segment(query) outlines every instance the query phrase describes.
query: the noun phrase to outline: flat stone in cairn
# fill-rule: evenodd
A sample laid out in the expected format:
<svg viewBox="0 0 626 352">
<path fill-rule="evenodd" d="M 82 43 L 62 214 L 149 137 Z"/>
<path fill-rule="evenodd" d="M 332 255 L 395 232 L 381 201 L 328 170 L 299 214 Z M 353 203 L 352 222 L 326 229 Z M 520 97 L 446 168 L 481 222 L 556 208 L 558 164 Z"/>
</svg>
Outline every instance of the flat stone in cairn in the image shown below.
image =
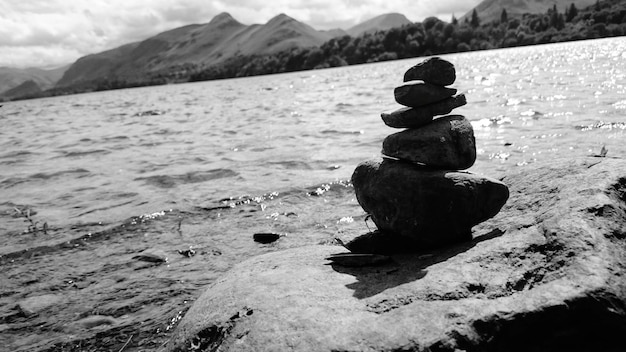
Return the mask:
<svg viewBox="0 0 626 352">
<path fill-rule="evenodd" d="M 463 170 L 472 166 L 476 159 L 475 139 L 471 123 L 461 115 L 449 115 L 434 120 L 433 122 L 420 128 L 406 130 L 387 136 L 383 142 L 382 154 L 407 161 L 423 164 L 430 168 Z"/>
<path fill-rule="evenodd" d="M 428 83 L 417 83 L 415 84 L 410 84 L 397 87 L 394 90 L 395 99 L 399 104 L 410 107 L 420 107 L 441 101 L 452 96 L 457 93 L 457 90 L 452 88 L 448 88 Z"/>
<path fill-rule="evenodd" d="M 404 75 L 404 82 L 415 80 L 421 80 L 428 83 L 442 86 L 446 86 L 454 83 L 456 76 L 454 65 L 451 63 L 438 57 L 433 57 L 422 62 L 410 68 Z"/>
<path fill-rule="evenodd" d="M 426 170 L 418 165 L 390 160 L 374 160 L 364 162 L 358 165 L 352 176 L 352 181 L 359 204 L 370 215 L 380 231 L 385 234 L 409 237 L 418 246 L 425 248 L 445 246 L 471 239 L 471 228 L 497 214 L 508 198 L 509 192 L 506 185 L 497 180 L 462 171 Z"/>
<path fill-rule="evenodd" d="M 407 107 L 399 109 L 389 114 L 385 113 L 381 114 L 383 120 L 386 125 L 393 128 L 418 128 L 428 124 L 433 120 L 434 116 L 449 114 L 455 108 L 465 105 L 467 102 L 464 94 L 459 94 L 459 95 L 448 98 L 438 102 L 417 108 L 411 108 Z"/>
</svg>

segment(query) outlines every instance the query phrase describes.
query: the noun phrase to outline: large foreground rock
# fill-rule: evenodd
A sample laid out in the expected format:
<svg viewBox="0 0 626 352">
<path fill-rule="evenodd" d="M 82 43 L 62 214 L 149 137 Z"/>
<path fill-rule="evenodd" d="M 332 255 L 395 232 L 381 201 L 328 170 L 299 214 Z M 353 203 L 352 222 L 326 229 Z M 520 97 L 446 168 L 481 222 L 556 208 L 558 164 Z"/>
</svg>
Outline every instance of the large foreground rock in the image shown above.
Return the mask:
<svg viewBox="0 0 626 352">
<path fill-rule="evenodd" d="M 391 235 L 398 235 L 412 239 L 418 247 L 434 247 L 452 244 L 467 240 L 472 227 L 496 215 L 508 198 L 509 192 L 506 185 L 499 181 L 472 173 L 466 172 L 431 170 L 409 163 L 385 159 L 363 162 L 357 166 L 352 176 L 352 181 L 358 202 L 370 216 L 381 232 Z"/>
<path fill-rule="evenodd" d="M 503 178 L 513 192 L 507 204 L 497 216 L 474 229 L 474 240 L 448 249 L 412 255 L 394 255 L 392 263 L 374 267 L 352 268 L 328 265 L 327 256 L 346 250 L 338 246 L 313 246 L 273 253 L 253 258 L 239 265 L 207 289 L 181 321 L 167 349 L 173 351 L 201 350 L 208 351 L 521 351 L 623 351 L 626 331 L 626 161 L 619 159 L 589 158 L 581 161 L 555 162 L 545 166 L 526 166 Z"/>
<path fill-rule="evenodd" d="M 461 170 L 469 168 L 473 165 L 476 159 L 476 153 L 475 138 L 472 125 L 466 118 L 460 115 L 450 115 L 435 119 L 432 123 L 416 129 L 409 129 L 389 135 L 383 142 L 382 154 L 408 161 L 420 163 L 432 168 L 443 169 L 454 169 Z"/>
</svg>

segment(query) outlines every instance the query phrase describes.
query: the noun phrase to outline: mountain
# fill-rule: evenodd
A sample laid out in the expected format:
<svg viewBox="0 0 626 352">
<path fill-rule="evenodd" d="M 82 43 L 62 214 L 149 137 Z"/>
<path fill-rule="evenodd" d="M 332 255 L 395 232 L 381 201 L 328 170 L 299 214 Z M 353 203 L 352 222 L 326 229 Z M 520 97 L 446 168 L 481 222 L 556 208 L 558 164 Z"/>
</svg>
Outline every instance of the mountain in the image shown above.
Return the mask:
<svg viewBox="0 0 626 352">
<path fill-rule="evenodd" d="M 579 9 L 595 4 L 597 0 L 569 0 L 565 1 L 549 0 L 483 0 L 473 9 L 460 18 L 460 20 L 471 19 L 473 10 L 475 9 L 482 23 L 490 22 L 495 20 L 499 20 L 503 9 L 506 9 L 508 16 L 520 16 L 525 13 L 537 14 L 540 13 L 545 13 L 556 4 L 559 12 L 564 12 L 566 7 L 568 7 L 573 3 Z"/>
<path fill-rule="evenodd" d="M 313 28 L 290 17 L 284 14 L 280 14 L 272 19 L 265 25 L 260 27 L 249 37 L 250 39 L 242 42 L 241 51 L 244 54 L 261 54 L 274 53 L 292 47 L 307 47 L 318 46 L 331 39 L 330 35 L 319 32 Z"/>
<path fill-rule="evenodd" d="M 37 84 L 40 88 L 45 89 L 52 88 L 62 76 L 69 66 L 65 66 L 57 69 L 46 70 L 37 68 L 30 68 L 20 69 L 16 68 L 0 67 L 0 93 L 16 87 L 27 81 L 31 80 Z"/>
<path fill-rule="evenodd" d="M 403 15 L 398 13 L 390 13 L 378 16 L 349 28 L 346 32 L 351 36 L 355 37 L 368 32 L 373 32 L 381 30 L 386 30 L 394 27 L 398 27 L 403 25 L 413 23 Z"/>
<path fill-rule="evenodd" d="M 71 65 L 60 80 L 58 81 L 56 86 L 65 86 L 76 82 L 92 80 L 100 77 L 107 76 L 122 62 L 123 58 L 135 49 L 139 43 L 131 43 L 120 47 L 97 54 L 88 55 L 78 59 L 75 63 Z"/>
<path fill-rule="evenodd" d="M 39 93 L 43 91 L 36 82 L 32 80 L 28 80 L 17 86 L 4 92 L 0 93 L 0 98 L 6 98 L 11 99 Z"/>
<path fill-rule="evenodd" d="M 57 87 L 67 86 L 101 78 L 131 80 L 140 78 L 150 74 L 190 64 L 201 66 L 219 63 L 239 55 L 268 54 L 294 47 L 305 47 L 318 46 L 333 37 L 329 34 L 319 31 L 284 14 L 278 15 L 263 25 L 245 25 L 240 23 L 227 13 L 222 13 L 212 19 L 209 23 L 189 25 L 164 32 L 143 41 L 129 44 L 97 54 L 88 55 L 77 60 L 68 70 L 58 83 Z"/>
<path fill-rule="evenodd" d="M 338 28 L 334 28 L 336 29 L 325 30 L 321 30 L 320 32 L 328 34 L 332 38 L 341 37 L 349 34 L 345 30 Z"/>
</svg>

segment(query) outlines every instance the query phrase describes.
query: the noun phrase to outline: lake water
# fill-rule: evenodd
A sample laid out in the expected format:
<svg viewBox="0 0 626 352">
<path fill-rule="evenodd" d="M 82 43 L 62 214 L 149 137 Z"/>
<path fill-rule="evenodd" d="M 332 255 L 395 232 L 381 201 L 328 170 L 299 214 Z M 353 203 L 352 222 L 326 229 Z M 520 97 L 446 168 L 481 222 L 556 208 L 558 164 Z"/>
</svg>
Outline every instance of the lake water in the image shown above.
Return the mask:
<svg viewBox="0 0 626 352">
<path fill-rule="evenodd" d="M 124 351 L 154 350 L 166 341 L 172 328 L 204 288 L 236 263 L 256 254 L 315 243 L 334 243 L 336 238 L 346 240 L 369 230 L 348 180 L 358 162 L 379 156 L 383 137 L 397 131 L 384 125 L 379 114 L 400 108 L 393 100 L 393 88 L 402 84 L 403 73 L 421 58 L 332 69 L 247 78 L 123 90 L 5 103 L 0 112 L 0 350 L 118 350 L 128 341 Z M 495 177 L 538 161 L 598 154 L 605 148 L 608 157 L 626 155 L 626 37 L 617 38 L 448 55 L 443 56 L 458 68 L 454 87 L 467 95 L 468 104 L 454 111 L 467 117 L 474 125 L 479 159 L 470 170 Z M 18 302 L 37 295 L 54 304 L 27 318 L 14 308 Z M 252 242 L 252 233 L 273 232 L 283 236 L 271 246 Z M 159 264 L 136 259 L 144 249 L 167 255 L 167 262 Z M 196 255 L 183 255 L 191 247 Z M 28 208 L 31 222 L 24 218 Z"/>
</svg>

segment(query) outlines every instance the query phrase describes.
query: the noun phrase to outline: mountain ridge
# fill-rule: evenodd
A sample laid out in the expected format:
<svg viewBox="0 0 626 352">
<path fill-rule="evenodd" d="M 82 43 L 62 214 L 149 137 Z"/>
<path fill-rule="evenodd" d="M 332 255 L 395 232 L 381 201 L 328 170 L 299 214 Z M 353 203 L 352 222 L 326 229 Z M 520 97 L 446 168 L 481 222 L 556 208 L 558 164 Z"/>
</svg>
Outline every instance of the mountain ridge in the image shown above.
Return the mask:
<svg viewBox="0 0 626 352">
<path fill-rule="evenodd" d="M 361 35 L 365 33 L 369 33 L 374 32 L 380 30 L 386 30 L 394 27 L 398 27 L 403 25 L 413 23 L 402 14 L 398 13 L 387 13 L 375 17 L 360 23 L 346 30 L 347 33 L 352 36 L 357 36 Z"/>
<path fill-rule="evenodd" d="M 2 92 L 1 96 L 6 98 L 11 99 L 26 95 L 37 94 L 43 91 L 42 90 L 37 83 L 33 80 L 28 80 L 15 87 Z"/>
<path fill-rule="evenodd" d="M 24 83 L 24 82 L 31 81 L 35 82 L 40 88 L 44 89 L 52 88 L 61 77 L 65 71 L 69 68 L 69 65 L 53 69 L 27 68 L 22 69 L 6 67 L 0 67 L 0 97 L 4 96 L 5 92 L 17 87 Z"/>
<path fill-rule="evenodd" d="M 209 23 L 189 25 L 163 32 L 139 42 L 127 44 L 104 52 L 88 55 L 77 60 L 58 83 L 56 87 L 63 87 L 104 77 L 130 80 L 178 65 L 182 66 L 186 64 L 203 65 L 216 64 L 236 55 L 270 54 L 293 47 L 319 46 L 333 37 L 329 34 L 321 32 L 284 14 L 280 14 L 272 18 L 265 24 L 243 25 L 227 13 L 219 13 Z"/>
<path fill-rule="evenodd" d="M 411 23 L 403 14 L 391 13 L 376 16 L 347 29 L 317 30 L 305 23 L 298 21 L 283 13 L 278 14 L 264 24 L 242 24 L 227 12 L 222 12 L 212 18 L 209 22 L 202 24 L 190 24 L 165 31 L 140 41 L 129 43 L 103 51 L 82 56 L 56 76 L 45 79 L 21 72 L 20 69 L 6 69 L 4 79 L 0 79 L 5 85 L 0 85 L 0 93 L 14 88 L 31 79 L 44 90 L 53 87 L 61 88 L 103 79 L 128 81 L 137 80 L 150 74 L 155 75 L 172 67 L 191 65 L 201 66 L 216 65 L 236 56 L 271 54 L 294 47 L 318 47 L 328 40 L 346 35 L 357 36 L 367 32 L 373 32 Z"/>
<path fill-rule="evenodd" d="M 482 22 L 490 22 L 495 20 L 499 20 L 503 9 L 506 9 L 507 15 L 512 16 L 520 16 L 526 13 L 536 14 L 539 13 L 544 13 L 556 4 L 558 11 L 562 12 L 573 3 L 579 9 L 595 4 L 597 0 L 569 0 L 565 2 L 554 0 L 483 0 L 471 10 L 461 17 L 460 20 L 471 19 L 474 9 Z"/>
</svg>

